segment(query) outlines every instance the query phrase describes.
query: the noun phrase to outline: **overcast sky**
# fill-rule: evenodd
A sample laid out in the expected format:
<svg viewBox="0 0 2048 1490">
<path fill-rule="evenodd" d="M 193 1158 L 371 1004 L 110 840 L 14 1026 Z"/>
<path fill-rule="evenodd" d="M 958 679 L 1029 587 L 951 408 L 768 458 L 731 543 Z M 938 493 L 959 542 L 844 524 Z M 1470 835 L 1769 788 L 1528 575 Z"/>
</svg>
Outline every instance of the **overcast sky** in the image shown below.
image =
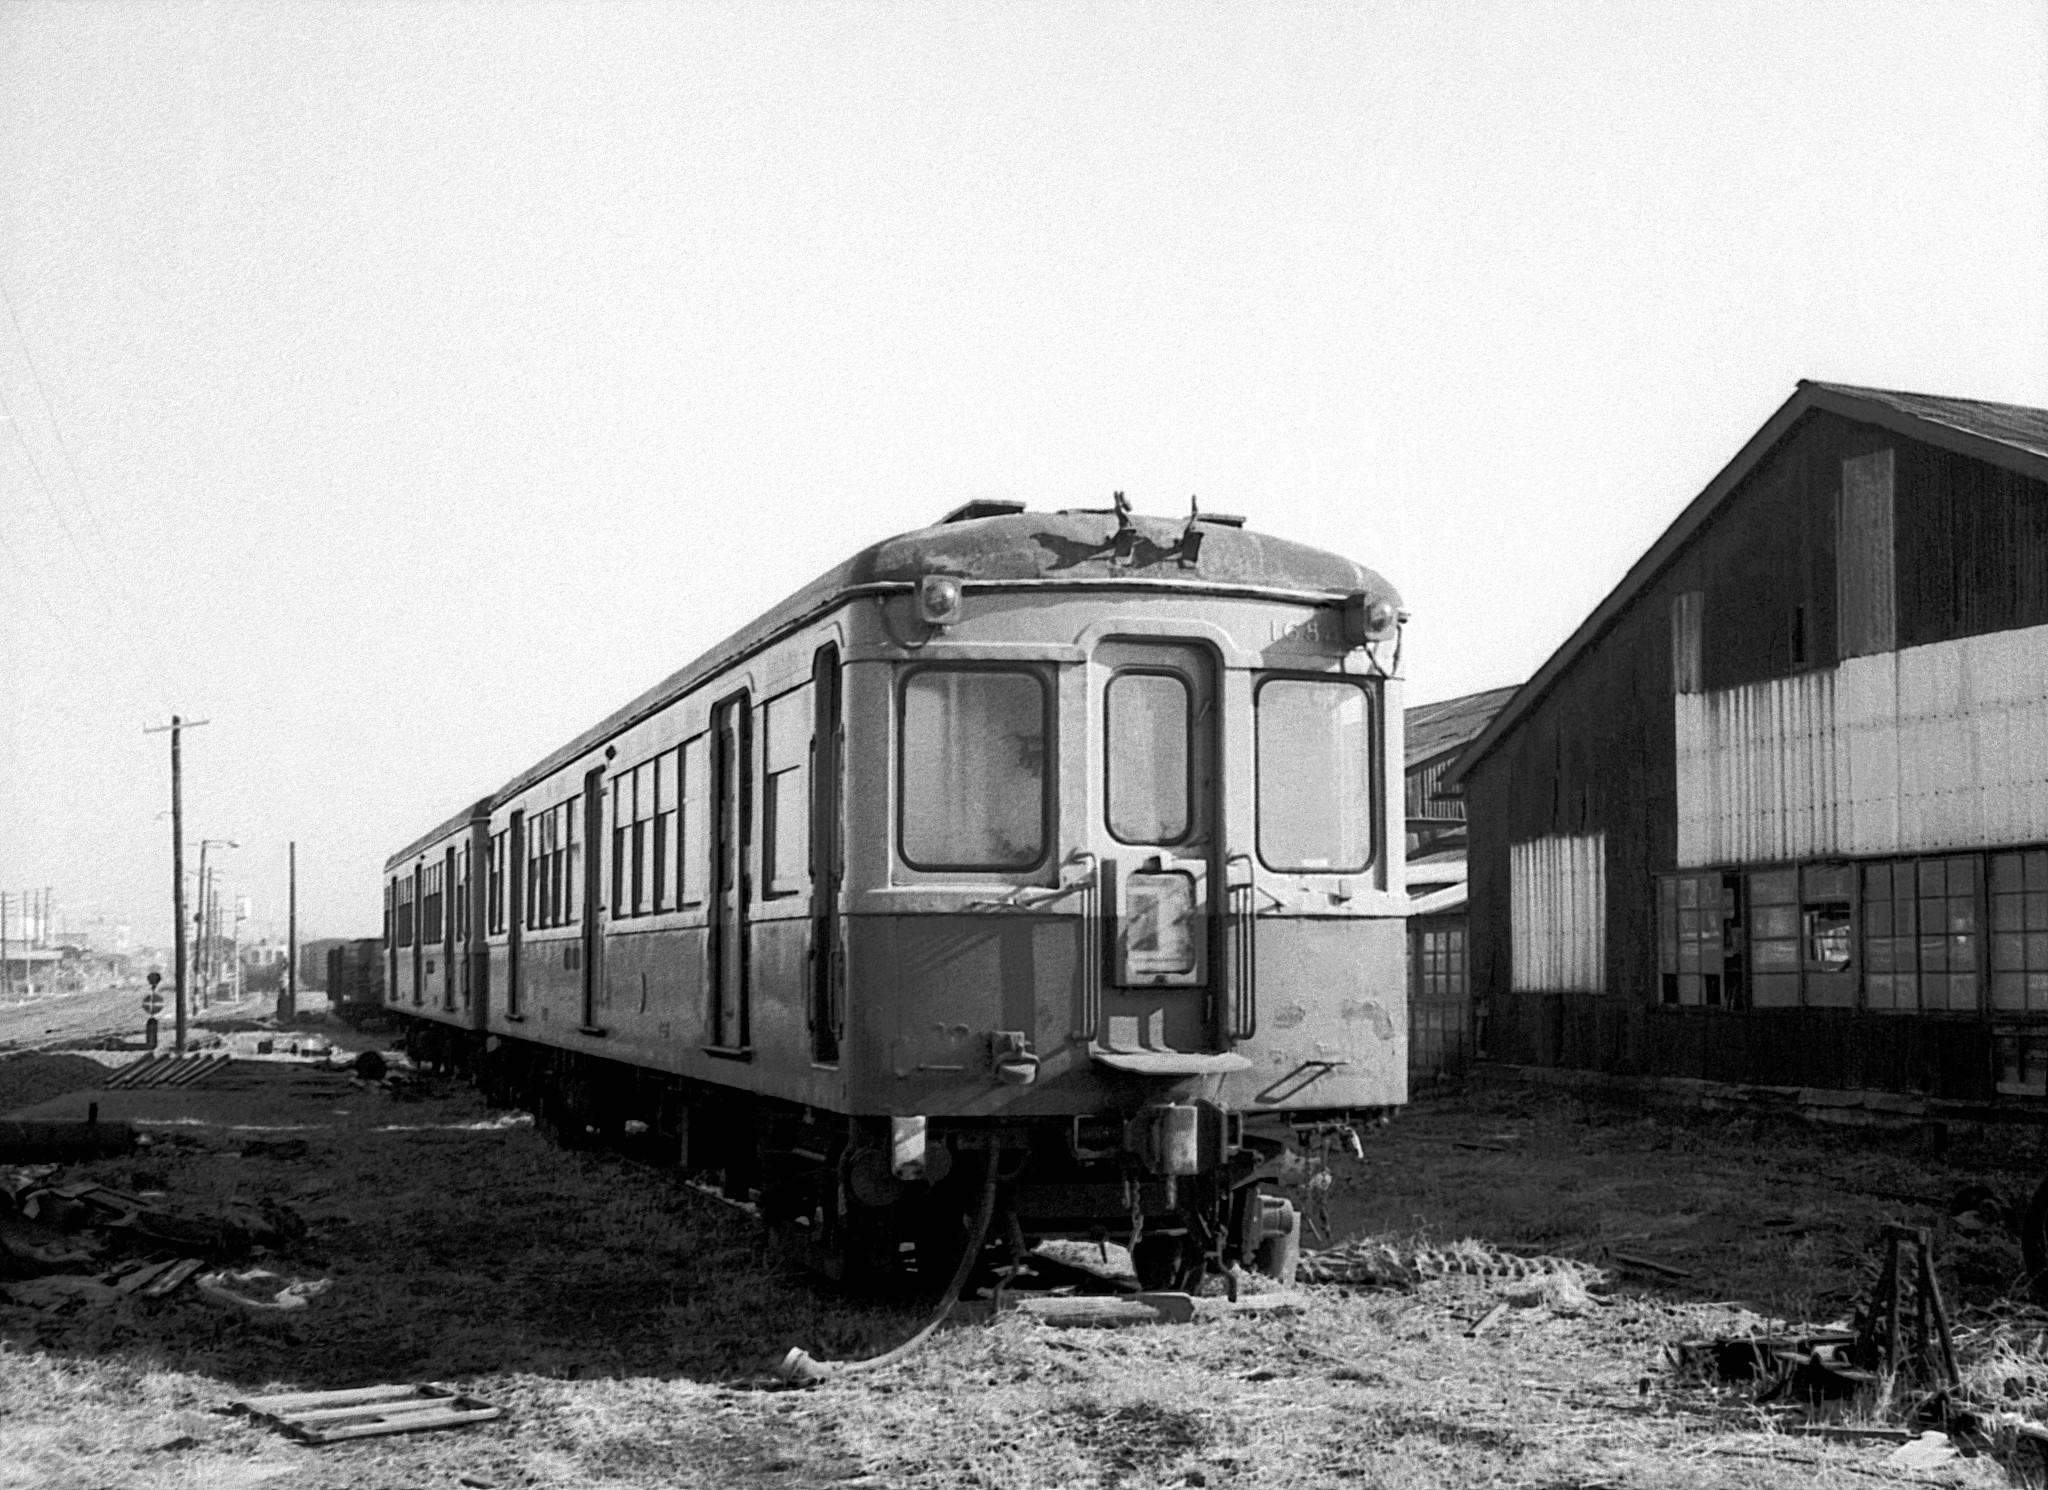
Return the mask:
<svg viewBox="0 0 2048 1490">
<path fill-rule="evenodd" d="M 187 714 L 187 838 L 236 838 L 225 872 L 264 917 L 282 912 L 285 841 L 300 842 L 302 932 L 375 934 L 381 860 L 849 552 L 979 495 L 1183 513 L 1188 497 L 1379 568 L 1407 597 L 1411 702 L 1517 681 L 1530 674 L 1803 377 L 2048 405 L 2048 6 L 2013 4 L 909 4 L 61 4 L 0 3 L 0 887 L 52 886 L 70 914 L 132 917 L 144 938 L 169 936 L 168 744 L 142 727 Z"/>
</svg>

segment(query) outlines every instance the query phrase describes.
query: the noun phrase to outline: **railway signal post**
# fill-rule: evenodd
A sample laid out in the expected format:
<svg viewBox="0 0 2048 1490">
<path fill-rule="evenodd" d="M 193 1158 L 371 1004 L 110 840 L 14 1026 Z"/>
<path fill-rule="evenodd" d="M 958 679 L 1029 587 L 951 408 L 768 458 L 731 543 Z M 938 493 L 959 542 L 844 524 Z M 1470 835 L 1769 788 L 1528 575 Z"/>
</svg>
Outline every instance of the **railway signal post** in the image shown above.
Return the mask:
<svg viewBox="0 0 2048 1490">
<path fill-rule="evenodd" d="M 163 1009 L 163 999 L 157 988 L 162 978 L 160 972 L 153 970 L 148 974 L 149 992 L 143 997 L 143 1006 L 147 1021 L 145 1027 L 145 1050 L 156 1050 L 158 1043 L 158 1022 L 156 1017 Z"/>
</svg>

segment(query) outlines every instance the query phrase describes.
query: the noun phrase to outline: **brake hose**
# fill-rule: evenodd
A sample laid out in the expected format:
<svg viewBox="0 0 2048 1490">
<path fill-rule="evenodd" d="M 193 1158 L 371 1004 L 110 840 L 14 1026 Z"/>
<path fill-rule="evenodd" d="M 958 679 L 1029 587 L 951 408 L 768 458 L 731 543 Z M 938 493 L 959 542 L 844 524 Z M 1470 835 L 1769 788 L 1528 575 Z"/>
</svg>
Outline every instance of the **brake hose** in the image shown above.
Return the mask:
<svg viewBox="0 0 2048 1490">
<path fill-rule="evenodd" d="M 800 1347 L 792 1347 L 774 1368 L 775 1375 L 791 1385 L 814 1386 L 848 1373 L 882 1368 L 900 1362 L 917 1349 L 951 1314 L 976 1264 L 993 1218 L 999 1180 L 999 1154 L 992 1150 L 987 1152 L 985 1179 L 969 1242 L 932 1318 L 913 1337 L 881 1355 L 852 1361 L 818 1361 Z"/>
</svg>

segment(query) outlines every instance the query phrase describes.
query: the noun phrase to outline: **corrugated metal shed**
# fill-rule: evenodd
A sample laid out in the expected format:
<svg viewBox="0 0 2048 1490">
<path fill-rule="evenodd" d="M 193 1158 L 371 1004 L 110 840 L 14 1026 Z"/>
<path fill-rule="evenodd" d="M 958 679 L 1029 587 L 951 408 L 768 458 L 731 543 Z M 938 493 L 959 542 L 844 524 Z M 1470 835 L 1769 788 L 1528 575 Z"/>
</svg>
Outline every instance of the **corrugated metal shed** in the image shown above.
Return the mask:
<svg viewBox="0 0 2048 1490">
<path fill-rule="evenodd" d="M 1547 694 L 1580 655 L 1612 627 L 1631 603 L 1672 563 L 1708 521 L 1750 479 L 1801 421 L 1818 412 L 1905 436 L 2036 481 L 2048 481 L 2048 411 L 2012 405 L 1801 380 L 1794 394 L 1688 506 L 1575 632 L 1513 696 L 1447 772 L 1447 781 L 1455 785 Z M 2048 605 L 2048 575 L 2038 575 L 2034 582 Z M 1901 641 L 1910 640 L 1913 627 L 1902 617 Z M 1909 538 L 1902 519 L 1901 545 Z"/>
<path fill-rule="evenodd" d="M 2048 841 L 2048 626 L 1985 634 L 1842 662 L 1838 668 L 1675 699 L 1679 867 L 1784 861 L 1831 855 L 1866 857 Z"/>
<path fill-rule="evenodd" d="M 2048 410 L 1807 382 L 1779 409 L 1449 768 L 1469 813 L 1470 973 L 1495 1058 L 1632 1074 L 1817 1087 L 1869 1087 L 1969 1099 L 2048 1094 L 2048 1005 L 2033 1002 L 2033 978 L 2047 976 L 2048 896 L 2012 879 L 2048 839 Z M 1683 909 L 1685 893 L 1724 895 L 1713 932 L 1728 937 L 1724 997 L 1684 1003 L 1662 974 L 1659 886 Z M 1604 836 L 1604 985 L 1568 955 L 1592 908 L 1570 891 L 1592 872 L 1563 850 Z M 1798 982 L 1797 1007 L 1764 1007 L 1765 959 L 1774 979 Z M 1910 981 L 1917 947 L 1920 994 L 1880 999 Z M 2009 888 L 1994 900 L 1983 876 L 1999 871 Z"/>
</svg>

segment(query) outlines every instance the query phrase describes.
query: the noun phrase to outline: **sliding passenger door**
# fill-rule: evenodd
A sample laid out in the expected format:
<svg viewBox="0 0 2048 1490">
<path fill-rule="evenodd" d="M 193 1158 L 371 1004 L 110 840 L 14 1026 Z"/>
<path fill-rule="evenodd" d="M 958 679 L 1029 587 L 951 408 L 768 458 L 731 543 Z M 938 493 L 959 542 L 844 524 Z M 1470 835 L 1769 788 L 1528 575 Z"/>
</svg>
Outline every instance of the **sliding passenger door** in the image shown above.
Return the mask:
<svg viewBox="0 0 2048 1490">
<path fill-rule="evenodd" d="M 1091 674 L 1091 741 L 1099 791 L 1090 845 L 1101 867 L 1101 912 L 1106 933 L 1102 1041 L 1113 1050 L 1195 1052 L 1218 1048 L 1212 1013 L 1212 886 L 1217 883 L 1217 680 L 1214 660 L 1197 645 L 1124 639 L 1098 645 Z"/>
<path fill-rule="evenodd" d="M 441 957 L 441 1008 L 451 1012 L 455 1009 L 458 977 L 456 955 L 458 910 L 462 898 L 458 875 L 458 849 L 451 845 L 445 852 L 442 870 L 440 912 L 442 940 Z"/>
<path fill-rule="evenodd" d="M 750 697 L 743 692 L 719 704 L 713 711 L 711 730 L 711 801 L 713 821 L 713 898 L 709 945 L 713 999 L 712 1044 L 720 1049 L 745 1050 L 750 1039 L 749 1018 L 748 918 L 752 895 L 748 861 L 752 831 L 751 770 L 752 741 Z"/>
<path fill-rule="evenodd" d="M 814 657 L 809 851 L 811 874 L 811 1015 L 813 1060 L 828 1064 L 837 1063 L 843 1020 L 844 957 L 839 935 L 838 894 L 841 882 L 840 806 L 843 739 L 841 723 L 839 654 L 836 645 L 821 647 Z"/>
</svg>

